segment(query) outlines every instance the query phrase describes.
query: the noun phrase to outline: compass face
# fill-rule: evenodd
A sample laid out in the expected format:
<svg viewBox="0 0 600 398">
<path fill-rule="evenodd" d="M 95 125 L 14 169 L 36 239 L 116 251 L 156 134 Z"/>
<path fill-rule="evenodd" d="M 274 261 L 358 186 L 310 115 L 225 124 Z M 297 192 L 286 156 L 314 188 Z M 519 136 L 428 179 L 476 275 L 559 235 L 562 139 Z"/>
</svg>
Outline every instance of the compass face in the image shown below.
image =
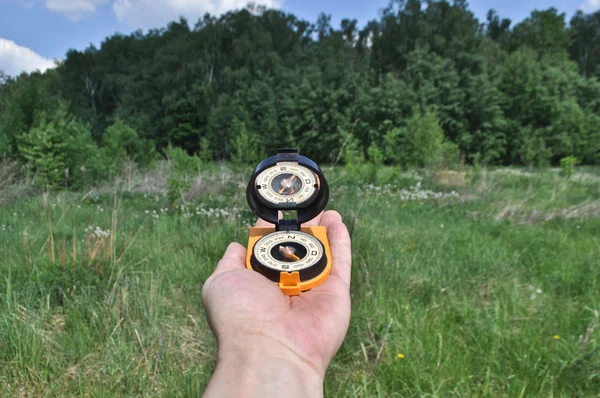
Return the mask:
<svg viewBox="0 0 600 398">
<path fill-rule="evenodd" d="M 322 243 L 318 239 L 313 236 L 303 232 L 293 231 L 280 231 L 266 235 L 257 242 L 253 249 L 254 256 L 260 263 L 263 266 L 279 272 L 288 272 L 301 271 L 317 264 L 321 261 L 324 255 L 324 248 Z"/>
<path fill-rule="evenodd" d="M 319 181 L 317 176 L 309 169 L 292 162 L 281 162 L 274 166 L 269 168 L 260 173 L 256 178 L 256 189 L 260 197 L 265 201 L 273 205 L 297 206 L 307 204 L 315 195 L 319 187 Z"/>
</svg>

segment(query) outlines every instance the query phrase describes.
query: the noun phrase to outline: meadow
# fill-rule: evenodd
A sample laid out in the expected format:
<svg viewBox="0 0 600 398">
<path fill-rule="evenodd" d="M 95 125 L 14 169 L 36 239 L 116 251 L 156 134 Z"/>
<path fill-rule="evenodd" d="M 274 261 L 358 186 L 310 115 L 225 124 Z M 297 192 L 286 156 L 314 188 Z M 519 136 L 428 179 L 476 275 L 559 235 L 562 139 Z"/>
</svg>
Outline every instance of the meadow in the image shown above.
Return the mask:
<svg viewBox="0 0 600 398">
<path fill-rule="evenodd" d="M 347 338 L 326 376 L 325 390 L 328 397 L 549 397 L 600 396 L 600 169 L 582 168 L 569 180 L 554 170 L 535 171 L 511 168 L 439 173 L 432 171 L 403 172 L 399 168 L 366 166 L 351 168 L 324 168 L 333 192 L 328 207 L 341 213 L 351 232 L 353 245 L 352 319 Z M 256 220 L 245 202 L 244 189 L 250 171 L 217 164 L 190 176 L 190 187 L 180 199 L 169 198 L 163 165 L 148 171 L 135 170 L 113 183 L 80 192 L 41 193 L 23 183 L 0 186 L 0 397 L 74 397 L 137 396 L 194 397 L 202 394 L 215 364 L 215 343 L 204 317 L 200 290 L 230 241 L 246 244 L 248 228 Z"/>
</svg>

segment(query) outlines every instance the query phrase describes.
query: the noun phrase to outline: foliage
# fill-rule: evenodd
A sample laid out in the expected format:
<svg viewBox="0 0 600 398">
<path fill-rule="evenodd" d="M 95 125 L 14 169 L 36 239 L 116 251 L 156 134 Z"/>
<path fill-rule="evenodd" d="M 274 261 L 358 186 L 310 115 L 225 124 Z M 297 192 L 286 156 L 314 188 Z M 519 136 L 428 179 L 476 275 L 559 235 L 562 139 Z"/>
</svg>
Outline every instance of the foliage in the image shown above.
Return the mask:
<svg viewBox="0 0 600 398">
<path fill-rule="evenodd" d="M 256 165 L 263 159 L 264 155 L 260 141 L 256 135 L 248 131 L 244 122 L 234 119 L 231 124 L 231 128 L 234 138 L 232 145 L 232 162 L 237 165 Z"/>
<path fill-rule="evenodd" d="M 167 181 L 167 195 L 170 204 L 173 204 L 183 197 L 185 193 L 190 187 L 189 175 L 193 173 L 198 173 L 202 166 L 202 162 L 200 158 L 194 155 L 190 156 L 187 152 L 180 148 L 169 145 L 166 150 L 165 153 L 170 165 L 170 175 Z"/>
<path fill-rule="evenodd" d="M 419 110 L 415 109 L 413 114 L 407 121 L 406 126 L 399 128 L 393 128 L 384 136 L 385 150 L 388 160 L 406 167 L 424 167 L 434 165 L 438 159 L 443 140 L 443 130 L 438 120 L 435 112 L 429 110 L 422 114 Z"/>
<path fill-rule="evenodd" d="M 47 115 L 43 112 L 38 115 L 33 125 L 28 131 L 17 138 L 19 156 L 33 175 L 37 183 L 44 188 L 63 187 L 83 183 L 86 172 L 90 175 L 97 177 L 99 152 L 91 137 L 89 128 L 70 116 L 63 104 L 53 114 Z"/>
<path fill-rule="evenodd" d="M 560 160 L 560 170 L 561 175 L 567 178 L 571 178 L 574 175 L 575 171 L 575 167 L 578 162 L 578 158 L 571 156 L 567 156 L 569 157 L 565 157 Z"/>
<path fill-rule="evenodd" d="M 370 163 L 371 163 L 376 166 L 380 166 L 383 165 L 384 160 L 384 156 L 382 152 L 378 146 L 374 143 L 372 143 L 369 147 L 367 153 L 368 151 L 368 156 Z"/>
<path fill-rule="evenodd" d="M 110 170 L 114 173 L 125 160 L 130 159 L 142 165 L 147 165 L 151 163 L 155 156 L 154 148 L 149 141 L 140 138 L 135 130 L 118 118 L 112 125 L 108 127 L 103 137 L 102 148 L 106 158 L 110 160 Z"/>
<path fill-rule="evenodd" d="M 61 181 L 65 181 L 64 174 L 67 168 L 66 145 L 63 139 L 64 136 L 58 131 L 52 122 L 48 122 L 46 114 L 40 114 L 38 122 L 27 132 L 20 137 L 19 151 L 29 170 L 35 175 L 35 179 L 42 187 L 47 188 L 59 185 Z"/>
<path fill-rule="evenodd" d="M 443 169 L 458 169 L 461 165 L 460 153 L 459 150 L 458 145 L 450 141 L 444 141 L 441 146 L 438 152 L 438 157 L 436 161 L 437 167 Z"/>
<path fill-rule="evenodd" d="M 125 158 L 144 164 L 154 160 L 153 148 L 162 153 L 169 144 L 199 156 L 205 164 L 213 160 L 230 160 L 242 164 L 255 163 L 262 153 L 273 153 L 277 147 L 295 146 L 318 162 L 359 161 L 370 157 L 369 149 L 373 143 L 382 151 L 386 162 L 412 168 L 433 160 L 397 153 L 400 138 L 407 139 L 416 111 L 423 115 L 434 108 L 443 133 L 443 141 L 455 144 L 465 162 L 485 165 L 512 164 L 529 165 L 558 164 L 561 158 L 572 154 L 586 164 L 600 164 L 600 13 L 576 13 L 569 22 L 554 8 L 536 10 L 515 26 L 491 9 L 484 23 L 478 21 L 464 0 L 392 1 L 377 18 L 360 27 L 356 20 L 343 19 L 339 27 L 332 26 L 330 16 L 322 15 L 313 24 L 281 11 L 252 7 L 190 22 L 182 18 L 165 27 L 105 38 L 101 46 L 69 51 L 59 66 L 44 73 L 24 74 L 15 78 L 0 75 L 0 152 L 13 159 L 20 159 L 18 137 L 30 131 L 39 113 L 53 114 L 61 100 L 67 102 L 69 113 L 90 128 L 94 141 L 101 146 L 105 174 L 114 174 Z"/>
<path fill-rule="evenodd" d="M 209 163 L 213 158 L 212 151 L 210 147 L 210 143 L 208 139 L 204 136 L 200 141 L 200 149 L 201 147 L 199 154 L 200 161 L 204 163 Z"/>
<path fill-rule="evenodd" d="M 355 167 L 360 166 L 364 164 L 366 160 L 364 155 L 364 151 L 358 141 L 353 135 L 348 133 L 345 139 L 344 158 L 346 169 L 350 170 Z"/>
<path fill-rule="evenodd" d="M 169 162 L 171 167 L 171 172 L 176 174 L 181 175 L 188 173 L 197 173 L 201 169 L 202 165 L 202 160 L 198 156 L 190 155 L 187 152 L 180 148 L 169 145 L 165 151 L 165 155 Z"/>
</svg>

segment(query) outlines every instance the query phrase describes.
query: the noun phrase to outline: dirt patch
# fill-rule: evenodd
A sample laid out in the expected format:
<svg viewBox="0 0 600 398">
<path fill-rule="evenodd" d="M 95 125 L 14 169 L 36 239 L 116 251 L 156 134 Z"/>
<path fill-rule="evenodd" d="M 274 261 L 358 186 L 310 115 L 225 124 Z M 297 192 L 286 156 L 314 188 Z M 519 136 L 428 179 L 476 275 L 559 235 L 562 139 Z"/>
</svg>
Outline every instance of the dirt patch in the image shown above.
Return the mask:
<svg viewBox="0 0 600 398">
<path fill-rule="evenodd" d="M 591 202 L 586 202 L 566 208 L 560 208 L 544 210 L 527 210 L 518 205 L 509 205 L 502 209 L 495 217 L 496 221 L 504 220 L 508 220 L 515 223 L 526 224 L 531 224 L 548 221 L 558 218 L 565 219 L 576 219 L 595 218 L 600 217 L 600 201 L 593 201 Z"/>
<path fill-rule="evenodd" d="M 35 191 L 33 183 L 30 179 L 26 178 L 16 163 L 6 161 L 2 161 L 0 164 L 0 205 L 5 205 L 34 192 Z"/>
<path fill-rule="evenodd" d="M 234 175 L 230 173 L 221 173 L 220 175 L 214 176 L 206 176 L 200 175 L 194 178 L 191 182 L 188 189 L 184 195 L 184 199 L 187 203 L 198 199 L 207 194 L 213 194 L 222 192 L 234 186 L 238 186 L 241 190 L 243 192 L 245 188 L 245 183 L 239 184 L 240 181 L 244 181 L 240 178 L 236 179 Z"/>
<path fill-rule="evenodd" d="M 463 172 L 448 170 L 444 171 L 439 171 L 435 173 L 435 177 L 437 182 L 442 185 L 449 186 L 462 186 L 466 185 L 466 172 Z"/>
<path fill-rule="evenodd" d="M 584 183 L 599 184 L 600 182 L 600 176 L 595 175 L 587 172 L 578 172 L 570 179 L 577 182 Z"/>
</svg>

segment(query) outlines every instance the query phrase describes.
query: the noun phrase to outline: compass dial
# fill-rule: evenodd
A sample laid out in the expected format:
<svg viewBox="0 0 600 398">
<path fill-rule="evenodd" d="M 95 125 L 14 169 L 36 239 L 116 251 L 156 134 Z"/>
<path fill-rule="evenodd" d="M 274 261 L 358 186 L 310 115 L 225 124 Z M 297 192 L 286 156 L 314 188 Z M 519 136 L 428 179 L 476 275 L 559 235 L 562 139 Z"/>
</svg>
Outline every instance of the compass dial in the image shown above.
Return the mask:
<svg viewBox="0 0 600 398">
<path fill-rule="evenodd" d="M 261 172 L 256 178 L 256 189 L 260 198 L 273 205 L 278 205 L 295 206 L 308 204 L 314 197 L 319 187 L 319 180 L 316 174 L 309 169 L 292 162 L 281 162 L 274 166 L 269 168 Z"/>
<path fill-rule="evenodd" d="M 262 274 L 273 280 L 278 281 L 280 272 L 300 272 L 300 276 L 301 280 L 309 279 L 319 274 L 325 267 L 326 263 L 324 246 L 317 238 L 307 233 L 295 231 L 279 231 L 267 235 L 260 239 L 254 246 L 252 260 L 258 271 L 263 270 Z"/>
</svg>

